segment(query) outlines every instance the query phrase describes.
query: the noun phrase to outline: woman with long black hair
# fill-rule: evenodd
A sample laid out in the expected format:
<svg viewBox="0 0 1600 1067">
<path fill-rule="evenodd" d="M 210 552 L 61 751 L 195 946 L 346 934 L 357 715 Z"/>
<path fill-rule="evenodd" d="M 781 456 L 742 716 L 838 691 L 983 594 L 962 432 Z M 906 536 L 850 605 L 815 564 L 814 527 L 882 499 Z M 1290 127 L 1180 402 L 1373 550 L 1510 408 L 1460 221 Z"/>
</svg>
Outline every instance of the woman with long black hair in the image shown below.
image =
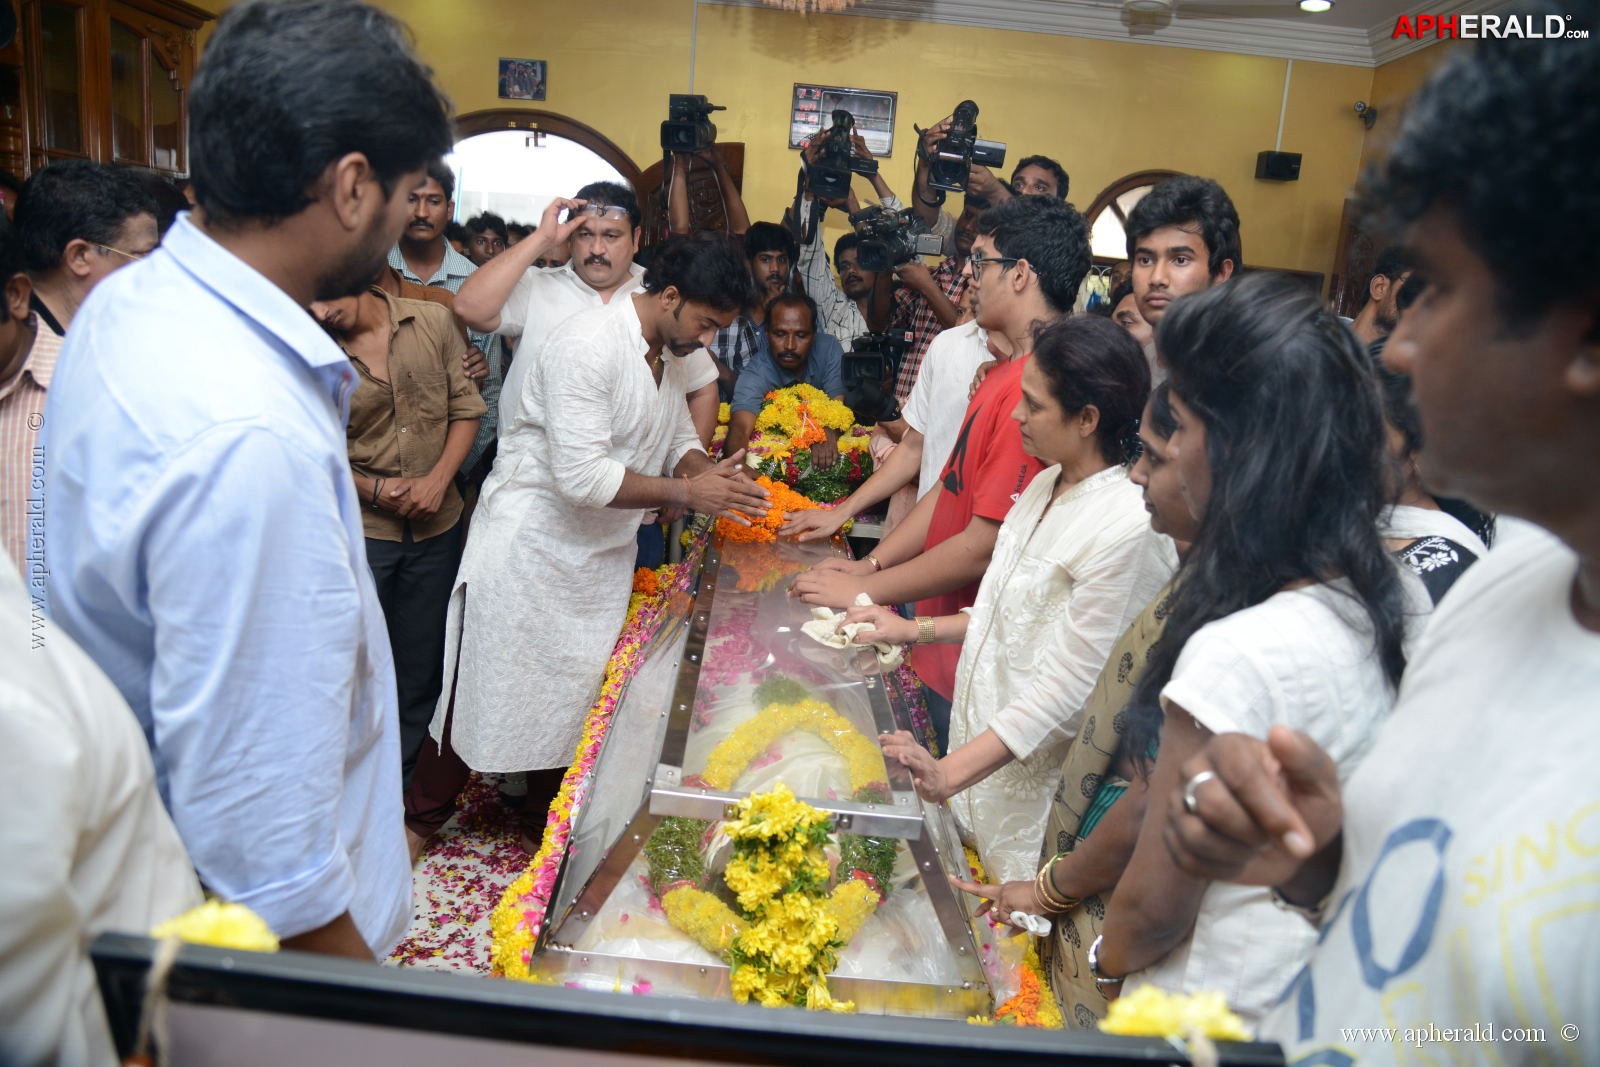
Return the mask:
<svg viewBox="0 0 1600 1067">
<path fill-rule="evenodd" d="M 1212 733 L 1241 732 L 1263 737 L 1278 722 L 1309 734 L 1348 773 L 1365 753 L 1391 707 L 1404 662 L 1408 620 L 1427 611 L 1426 595 L 1387 551 L 1376 524 L 1387 500 L 1382 412 L 1366 355 L 1353 335 L 1309 292 L 1288 277 L 1257 273 L 1176 302 L 1159 325 L 1158 348 L 1170 368 L 1175 431 L 1168 446 L 1199 530 L 1178 581 L 1166 625 L 1130 705 L 1128 748 L 1149 778 L 1152 797 L 1178 794 L 1179 767 Z M 1178 871 L 1164 846 L 1165 805 L 1151 805 L 1090 957 L 1094 977 L 1111 990 L 1127 975 L 1172 990 L 1218 989 L 1246 1019 L 1254 1019 L 1276 999 L 1313 946 L 1315 931 L 1300 918 L 1275 907 L 1265 889 L 1205 882 Z"/>
</svg>

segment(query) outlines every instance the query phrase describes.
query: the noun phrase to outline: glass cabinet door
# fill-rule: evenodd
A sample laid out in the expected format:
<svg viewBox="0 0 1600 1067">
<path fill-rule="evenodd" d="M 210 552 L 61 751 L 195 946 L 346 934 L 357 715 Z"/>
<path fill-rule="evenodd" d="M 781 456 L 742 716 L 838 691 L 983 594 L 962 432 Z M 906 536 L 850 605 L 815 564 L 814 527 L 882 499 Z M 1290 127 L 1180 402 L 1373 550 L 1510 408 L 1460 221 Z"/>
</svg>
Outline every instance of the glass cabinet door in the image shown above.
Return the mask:
<svg viewBox="0 0 1600 1067">
<path fill-rule="evenodd" d="M 41 68 L 41 88 L 39 106 L 42 119 L 42 146 L 45 150 L 72 153 L 87 153 L 88 147 L 85 127 L 84 54 L 84 10 L 77 4 L 45 1 L 38 6 Z"/>
<path fill-rule="evenodd" d="M 112 19 L 110 23 L 110 65 L 112 157 L 115 161 L 144 165 L 149 163 L 148 127 L 146 117 L 146 88 L 149 80 L 147 48 L 144 40 L 138 32 L 120 20 Z"/>
</svg>

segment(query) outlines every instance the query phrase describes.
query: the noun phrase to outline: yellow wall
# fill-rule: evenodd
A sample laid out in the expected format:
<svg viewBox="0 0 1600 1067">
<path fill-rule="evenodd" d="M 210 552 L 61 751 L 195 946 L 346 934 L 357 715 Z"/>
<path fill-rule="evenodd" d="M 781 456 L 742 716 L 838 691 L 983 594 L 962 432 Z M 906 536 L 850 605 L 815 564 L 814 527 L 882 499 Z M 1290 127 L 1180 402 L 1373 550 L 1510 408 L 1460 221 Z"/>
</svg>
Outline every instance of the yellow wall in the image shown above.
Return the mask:
<svg viewBox="0 0 1600 1067">
<path fill-rule="evenodd" d="M 1396 130 L 1407 99 L 1415 92 L 1438 65 L 1463 43 L 1459 40 L 1448 39 L 1383 65 L 1375 70 L 1369 102 L 1379 109 L 1379 117 L 1374 128 L 1367 136 L 1360 161 L 1363 168 L 1379 158 Z"/>
<path fill-rule="evenodd" d="M 701 4 L 693 41 L 694 89 L 730 109 L 715 116 L 723 140 L 747 142 L 745 191 L 752 218 L 775 218 L 793 192 L 797 154 L 785 148 L 789 98 L 796 80 L 899 92 L 895 154 L 883 164 L 888 182 L 903 194 L 909 181 L 915 136 L 910 125 L 944 117 L 963 96 L 979 102 L 981 134 L 1010 144 L 1010 160 L 1038 151 L 1061 160 L 1072 176 L 1071 200 L 1084 208 L 1106 184 L 1132 171 L 1163 167 L 1215 177 L 1228 189 L 1240 211 L 1246 262 L 1256 265 L 1329 272 L 1341 210 L 1357 172 L 1366 135 L 1351 105 L 1374 96 L 1372 69 L 1295 61 L 1282 148 L 1305 154 L 1301 180 L 1293 183 L 1260 182 L 1253 177 L 1256 152 L 1275 146 L 1286 64 L 1284 60 L 1117 42 L 846 16 L 798 16 L 774 10 Z M 669 93 L 689 90 L 693 0 L 590 0 L 577 8 L 524 0 L 379 0 L 413 27 L 422 53 L 460 113 L 498 107 L 495 58 L 508 55 L 549 61 L 549 94 L 541 107 L 583 121 L 605 133 L 644 168 L 659 158 L 658 131 Z"/>
</svg>

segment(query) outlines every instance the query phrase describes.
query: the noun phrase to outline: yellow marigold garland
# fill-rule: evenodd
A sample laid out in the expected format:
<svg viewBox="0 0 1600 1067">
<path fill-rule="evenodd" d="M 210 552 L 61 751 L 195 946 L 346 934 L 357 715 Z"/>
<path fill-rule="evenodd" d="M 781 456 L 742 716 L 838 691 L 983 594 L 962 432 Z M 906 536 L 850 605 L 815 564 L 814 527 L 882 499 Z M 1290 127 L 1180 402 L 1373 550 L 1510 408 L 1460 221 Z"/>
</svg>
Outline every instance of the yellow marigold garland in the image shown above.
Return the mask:
<svg viewBox="0 0 1600 1067">
<path fill-rule="evenodd" d="M 786 734 L 801 730 L 814 734 L 834 747 L 845 759 L 848 767 L 852 793 L 884 782 L 885 770 L 881 750 L 846 718 L 825 703 L 814 699 L 804 699 L 791 703 L 776 703 L 765 706 L 759 713 L 742 723 L 710 752 L 700 777 L 709 788 L 728 791 L 753 760 Z"/>
<path fill-rule="evenodd" d="M 757 416 L 755 427 L 764 434 L 780 436 L 789 440 L 789 448 L 803 447 L 823 439 L 823 430 L 830 429 L 843 433 L 854 426 L 854 414 L 848 406 L 831 398 L 810 384 L 800 384 L 770 392 L 764 398 L 767 402 Z"/>
<path fill-rule="evenodd" d="M 203 903 L 161 923 L 152 930 L 150 936 L 158 940 L 173 936 L 184 942 L 238 950 L 276 952 L 279 948 L 279 940 L 264 920 L 245 905 L 210 899 Z"/>
<path fill-rule="evenodd" d="M 1194 1040 L 1198 1036 L 1214 1040 L 1249 1041 L 1252 1036 L 1242 1020 L 1231 1011 L 1222 993 L 1211 989 L 1190 994 L 1173 993 L 1145 984 L 1111 1002 L 1107 1016 L 1099 1024 L 1099 1030 L 1113 1034 Z"/>
<path fill-rule="evenodd" d="M 736 938 L 748 929 L 749 924 L 713 894 L 693 886 L 681 885 L 668 890 L 662 897 L 661 902 L 670 924 L 707 950 L 721 957 L 725 955 Z"/>
<path fill-rule="evenodd" d="M 525 872 L 507 887 L 491 915 L 492 969 L 495 975 L 542 984 L 549 980 L 530 971 L 530 961 L 559 868 L 557 857 L 565 850 L 574 807 L 596 759 L 618 699 L 640 664 L 641 650 L 652 635 L 671 587 L 681 587 L 698 554 L 690 541 L 682 563 L 657 567 L 658 591 L 655 595 L 631 593 L 626 621 L 607 667 L 599 695 L 586 716 L 573 761 L 551 806 L 541 843 Z M 709 530 L 708 525 L 694 534 L 703 541 Z"/>
</svg>

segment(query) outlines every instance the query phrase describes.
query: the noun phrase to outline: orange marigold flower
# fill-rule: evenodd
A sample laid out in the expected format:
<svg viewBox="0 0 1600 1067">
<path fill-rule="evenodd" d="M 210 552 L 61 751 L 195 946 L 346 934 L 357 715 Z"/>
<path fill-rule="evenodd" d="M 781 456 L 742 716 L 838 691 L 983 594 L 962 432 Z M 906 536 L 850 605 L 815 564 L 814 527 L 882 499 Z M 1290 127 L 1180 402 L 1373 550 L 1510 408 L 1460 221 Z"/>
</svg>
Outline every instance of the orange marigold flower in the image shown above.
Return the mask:
<svg viewBox="0 0 1600 1067">
<path fill-rule="evenodd" d="M 641 567 L 634 572 L 632 583 L 632 592 L 652 596 L 657 595 L 660 591 L 659 577 L 653 569 Z"/>
<path fill-rule="evenodd" d="M 773 480 L 764 475 L 756 479 L 757 483 L 768 490 L 771 500 L 770 508 L 765 515 L 758 518 L 751 516 L 751 526 L 744 526 L 726 518 L 718 520 L 717 529 L 727 540 L 737 542 L 762 542 L 775 540 L 778 529 L 785 523 L 789 512 L 818 508 L 818 504 L 784 484 Z"/>
</svg>

